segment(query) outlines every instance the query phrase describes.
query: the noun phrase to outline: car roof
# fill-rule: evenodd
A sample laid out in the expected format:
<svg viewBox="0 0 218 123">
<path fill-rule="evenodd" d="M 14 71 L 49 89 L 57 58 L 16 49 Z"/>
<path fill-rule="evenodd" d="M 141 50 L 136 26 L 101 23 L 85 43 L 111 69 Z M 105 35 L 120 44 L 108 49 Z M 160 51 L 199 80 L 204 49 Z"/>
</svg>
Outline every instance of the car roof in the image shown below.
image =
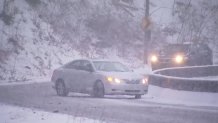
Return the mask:
<svg viewBox="0 0 218 123">
<path fill-rule="evenodd" d="M 168 46 L 181 47 L 186 46 L 190 46 L 192 44 L 167 44 L 169 45 L 165 45 Z"/>
<path fill-rule="evenodd" d="M 83 60 L 85 60 L 93 62 L 119 62 L 119 61 L 107 59 L 95 59 L 97 58 L 90 59 L 86 58 L 82 58 L 80 59 L 76 59 L 72 61 Z"/>
<path fill-rule="evenodd" d="M 93 62 L 118 62 L 120 61 L 106 59 L 92 59 Z"/>
</svg>

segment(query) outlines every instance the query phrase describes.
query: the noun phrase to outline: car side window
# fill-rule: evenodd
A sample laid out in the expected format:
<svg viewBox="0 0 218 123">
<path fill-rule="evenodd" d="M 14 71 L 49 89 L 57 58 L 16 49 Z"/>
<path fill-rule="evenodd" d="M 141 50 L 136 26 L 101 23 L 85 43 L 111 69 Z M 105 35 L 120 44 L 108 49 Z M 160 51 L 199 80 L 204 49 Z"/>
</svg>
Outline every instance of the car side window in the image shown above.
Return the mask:
<svg viewBox="0 0 218 123">
<path fill-rule="evenodd" d="M 90 70 L 91 63 L 89 61 L 85 60 L 81 61 L 81 64 L 80 69 L 83 70 L 87 71 Z"/>
<path fill-rule="evenodd" d="M 66 65 L 65 68 L 72 69 L 79 69 L 81 65 L 81 63 L 78 59 L 78 61 L 74 61 Z"/>
</svg>

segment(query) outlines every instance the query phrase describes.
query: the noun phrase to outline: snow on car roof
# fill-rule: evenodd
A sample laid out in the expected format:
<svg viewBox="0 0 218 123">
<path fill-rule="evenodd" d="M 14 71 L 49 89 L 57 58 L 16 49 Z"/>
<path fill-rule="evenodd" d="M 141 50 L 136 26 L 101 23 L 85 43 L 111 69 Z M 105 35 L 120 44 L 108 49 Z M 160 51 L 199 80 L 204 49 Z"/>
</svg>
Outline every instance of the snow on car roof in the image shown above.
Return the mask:
<svg viewBox="0 0 218 123">
<path fill-rule="evenodd" d="M 101 59 L 91 58 L 93 59 L 86 58 L 82 58 L 80 59 L 75 59 L 72 61 L 81 60 L 86 60 L 94 62 L 96 61 L 107 62 L 120 62 L 116 60 L 105 59 Z"/>
<path fill-rule="evenodd" d="M 100 62 L 98 61 L 105 62 L 119 62 L 119 61 L 107 59 L 92 59 L 90 60 L 94 62 L 96 61 Z"/>
</svg>

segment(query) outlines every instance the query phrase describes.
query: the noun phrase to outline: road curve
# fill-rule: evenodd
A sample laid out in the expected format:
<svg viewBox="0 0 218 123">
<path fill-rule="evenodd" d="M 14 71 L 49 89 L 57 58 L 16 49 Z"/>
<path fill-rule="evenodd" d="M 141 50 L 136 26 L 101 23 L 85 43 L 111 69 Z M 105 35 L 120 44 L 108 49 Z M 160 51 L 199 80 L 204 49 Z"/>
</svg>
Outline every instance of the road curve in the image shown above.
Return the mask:
<svg viewBox="0 0 218 123">
<path fill-rule="evenodd" d="M 72 94 L 67 97 L 58 97 L 55 92 L 51 87 L 51 83 L 34 83 L 36 84 L 16 85 L 10 85 L 0 86 L 0 103 L 10 104 L 25 107 L 38 109 L 50 112 L 69 114 L 75 116 L 87 117 L 90 118 L 108 122 L 109 123 L 157 123 L 218 123 L 218 110 L 202 107 L 189 107 L 178 105 L 173 106 L 148 102 L 144 99 L 136 100 L 130 96 L 107 96 L 103 99 L 92 98 L 88 95 L 76 94 Z"/>
</svg>

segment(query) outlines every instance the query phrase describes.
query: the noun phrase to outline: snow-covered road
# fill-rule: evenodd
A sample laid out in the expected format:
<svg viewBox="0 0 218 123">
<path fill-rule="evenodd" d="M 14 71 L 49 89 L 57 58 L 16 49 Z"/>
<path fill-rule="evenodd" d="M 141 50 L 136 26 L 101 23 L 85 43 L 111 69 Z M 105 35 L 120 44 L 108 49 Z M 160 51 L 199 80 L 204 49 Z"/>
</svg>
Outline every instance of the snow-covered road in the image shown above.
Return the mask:
<svg viewBox="0 0 218 123">
<path fill-rule="evenodd" d="M 82 117 L 74 117 L 70 115 L 64 114 L 54 113 L 43 111 L 38 110 L 36 109 L 32 109 L 15 106 L 0 104 L 0 110 L 1 108 L 0 117 L 0 122 L 3 123 L 104 123 L 104 122 L 96 120 L 86 118 Z"/>
<path fill-rule="evenodd" d="M 136 100 L 131 96 L 108 96 L 102 99 L 92 98 L 88 95 L 80 94 L 71 94 L 67 97 L 58 97 L 55 92 L 51 87 L 51 83 L 33 83 L 35 84 L 13 85 L 9 86 L 9 85 L 0 86 L 0 103 L 15 105 L 21 107 L 25 107 L 31 109 L 44 111 L 53 113 L 70 115 L 76 117 L 84 117 L 88 118 L 94 122 L 120 123 L 143 123 L 147 122 L 152 123 L 199 123 L 217 123 L 218 119 L 218 109 L 211 107 L 194 107 L 179 105 L 174 105 L 160 104 L 152 102 L 146 101 L 148 97 L 144 95 L 143 99 Z M 0 115 L 0 123 L 1 121 L 5 122 Z M 26 118 L 30 116 L 27 115 L 22 118 Z M 7 115 L 11 115 L 10 113 Z M 64 123 L 65 121 L 61 122 Z"/>
</svg>

